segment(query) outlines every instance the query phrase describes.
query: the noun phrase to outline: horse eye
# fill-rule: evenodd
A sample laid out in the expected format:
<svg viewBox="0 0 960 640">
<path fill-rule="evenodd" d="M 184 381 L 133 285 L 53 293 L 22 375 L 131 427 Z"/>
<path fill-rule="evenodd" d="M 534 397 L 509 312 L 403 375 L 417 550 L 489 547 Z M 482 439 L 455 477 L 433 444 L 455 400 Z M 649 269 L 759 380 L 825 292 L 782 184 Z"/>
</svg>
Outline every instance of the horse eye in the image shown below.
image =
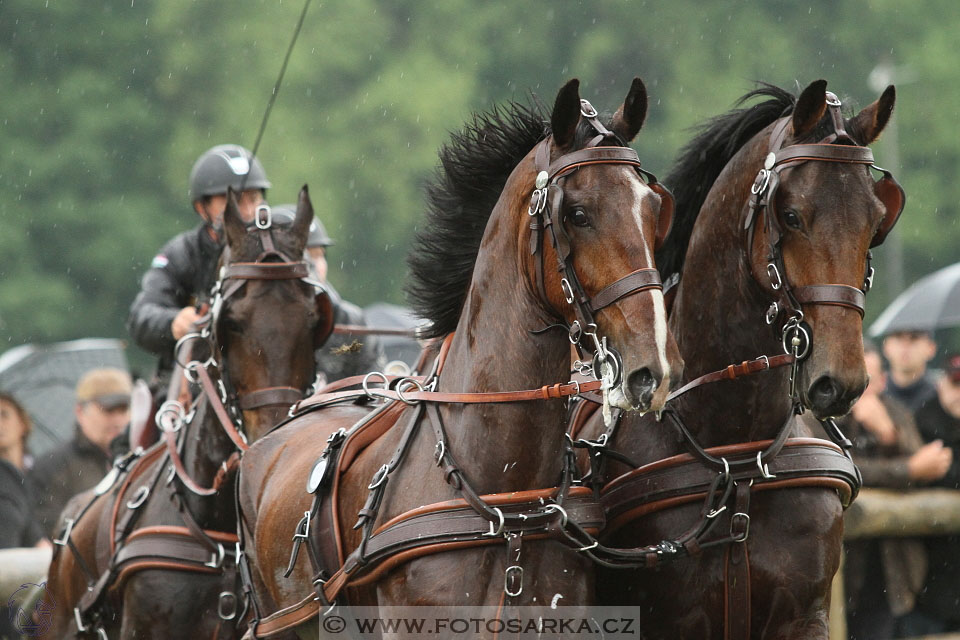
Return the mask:
<svg viewBox="0 0 960 640">
<path fill-rule="evenodd" d="M 589 220 L 585 212 L 581 209 L 574 209 L 568 217 L 571 222 L 576 226 L 580 227 L 584 227 L 589 226 Z"/>
<path fill-rule="evenodd" d="M 787 210 L 784 214 L 784 218 L 785 224 L 789 227 L 793 229 L 800 229 L 802 225 L 801 220 L 799 216 L 795 211 L 791 210 Z"/>
</svg>

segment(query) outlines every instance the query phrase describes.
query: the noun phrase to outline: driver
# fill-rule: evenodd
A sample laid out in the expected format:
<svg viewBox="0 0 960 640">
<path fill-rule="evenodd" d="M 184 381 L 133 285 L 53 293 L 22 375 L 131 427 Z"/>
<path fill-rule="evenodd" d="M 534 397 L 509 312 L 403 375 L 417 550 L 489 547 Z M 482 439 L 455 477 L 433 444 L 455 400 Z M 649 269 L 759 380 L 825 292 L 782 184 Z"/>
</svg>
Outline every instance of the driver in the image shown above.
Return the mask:
<svg viewBox="0 0 960 640">
<path fill-rule="evenodd" d="M 228 186 L 236 190 L 240 215 L 248 223 L 253 221 L 258 206 L 264 202 L 265 193 L 271 184 L 261 163 L 246 149 L 238 145 L 224 144 L 208 149 L 197 159 L 190 173 L 190 196 L 193 208 L 202 221 L 195 228 L 179 234 L 164 245 L 153 259 L 141 282 L 141 289 L 131 306 L 126 325 L 134 341 L 144 349 L 159 356 L 157 371 L 151 385 L 155 395 L 164 393 L 173 367 L 173 352 L 176 341 L 188 332 L 193 323 L 203 315 L 198 308 L 207 298 L 216 278 L 215 268 L 224 244 L 222 218 L 226 207 Z"/>
</svg>

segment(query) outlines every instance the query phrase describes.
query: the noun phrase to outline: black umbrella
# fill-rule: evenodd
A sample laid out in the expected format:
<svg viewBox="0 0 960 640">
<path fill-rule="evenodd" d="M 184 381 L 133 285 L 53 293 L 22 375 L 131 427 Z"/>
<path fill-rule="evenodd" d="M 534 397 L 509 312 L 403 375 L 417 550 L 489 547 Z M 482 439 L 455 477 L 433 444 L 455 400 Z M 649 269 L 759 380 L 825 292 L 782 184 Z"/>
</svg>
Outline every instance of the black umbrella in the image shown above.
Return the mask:
<svg viewBox="0 0 960 640">
<path fill-rule="evenodd" d="M 104 367 L 128 369 L 122 341 L 113 339 L 83 339 L 74 341 L 41 345 L 23 345 L 9 350 L 0 355 L 0 389 L 13 395 L 29 414 L 35 426 L 28 443 L 31 453 L 37 455 L 61 442 L 71 438 L 74 430 L 74 389 L 80 377 L 90 369 Z"/>
<path fill-rule="evenodd" d="M 870 335 L 876 337 L 902 331 L 929 331 L 960 326 L 960 262 L 937 271 L 917 281 L 895 299 L 883 312 L 871 326 L 869 331 Z"/>
</svg>

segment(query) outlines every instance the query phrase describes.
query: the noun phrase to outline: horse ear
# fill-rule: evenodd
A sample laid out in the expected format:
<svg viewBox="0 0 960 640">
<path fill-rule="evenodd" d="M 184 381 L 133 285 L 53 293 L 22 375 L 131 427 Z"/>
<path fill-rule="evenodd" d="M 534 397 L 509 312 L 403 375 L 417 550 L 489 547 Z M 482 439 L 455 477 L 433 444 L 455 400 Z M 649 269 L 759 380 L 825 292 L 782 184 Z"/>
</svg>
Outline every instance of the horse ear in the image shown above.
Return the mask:
<svg viewBox="0 0 960 640">
<path fill-rule="evenodd" d="M 243 240 L 246 234 L 246 226 L 240 214 L 234 190 L 228 186 L 226 201 L 226 205 L 223 216 L 223 223 L 226 233 L 227 242 L 232 247 L 239 247 Z"/>
<path fill-rule="evenodd" d="M 641 128 L 647 115 L 648 101 L 647 92 L 644 84 L 639 77 L 635 77 L 625 100 L 612 118 L 611 129 L 625 141 L 629 142 L 633 140 Z"/>
<path fill-rule="evenodd" d="M 851 129 L 861 133 L 861 144 L 868 145 L 877 139 L 891 117 L 894 107 L 896 96 L 896 91 L 894 85 L 889 85 L 884 91 L 878 100 L 865 108 L 851 120 Z"/>
<path fill-rule="evenodd" d="M 580 120 L 581 108 L 579 93 L 579 79 L 573 78 L 562 87 L 557 96 L 551 117 L 551 128 L 554 138 L 554 142 L 557 147 L 566 147 L 573 141 L 577 126 Z"/>
<path fill-rule="evenodd" d="M 310 226 L 314 218 L 314 212 L 308 191 L 308 186 L 304 184 L 299 193 L 295 218 L 292 227 L 292 231 L 295 237 L 302 241 L 304 247 L 306 244 Z"/>
<path fill-rule="evenodd" d="M 792 119 L 794 139 L 799 139 L 810 133 L 816 126 L 826 111 L 826 92 L 827 80 L 820 79 L 813 82 L 801 93 L 794 108 Z"/>
</svg>

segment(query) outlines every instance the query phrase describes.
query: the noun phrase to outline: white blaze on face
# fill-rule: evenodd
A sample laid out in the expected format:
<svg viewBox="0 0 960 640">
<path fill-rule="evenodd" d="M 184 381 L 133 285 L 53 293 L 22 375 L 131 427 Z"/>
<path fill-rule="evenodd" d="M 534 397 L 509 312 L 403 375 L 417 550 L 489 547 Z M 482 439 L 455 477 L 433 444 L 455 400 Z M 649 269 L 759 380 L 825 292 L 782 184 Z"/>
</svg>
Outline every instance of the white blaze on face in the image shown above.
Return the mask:
<svg viewBox="0 0 960 640">
<path fill-rule="evenodd" d="M 666 353 L 667 334 L 668 330 L 664 298 L 661 290 L 653 289 L 648 291 L 653 296 L 654 324 L 653 328 L 658 360 L 663 376 L 660 389 L 668 389 L 671 373 Z M 635 223 L 638 229 L 643 230 L 642 211 L 642 204 L 645 199 L 654 196 L 652 191 L 637 177 L 631 181 L 631 186 L 634 193 L 632 212 Z M 652 243 L 643 242 L 642 246 L 644 254 L 644 263 L 653 266 L 655 262 L 651 252 Z M 621 385 L 627 384 L 625 378 Z"/>
</svg>

